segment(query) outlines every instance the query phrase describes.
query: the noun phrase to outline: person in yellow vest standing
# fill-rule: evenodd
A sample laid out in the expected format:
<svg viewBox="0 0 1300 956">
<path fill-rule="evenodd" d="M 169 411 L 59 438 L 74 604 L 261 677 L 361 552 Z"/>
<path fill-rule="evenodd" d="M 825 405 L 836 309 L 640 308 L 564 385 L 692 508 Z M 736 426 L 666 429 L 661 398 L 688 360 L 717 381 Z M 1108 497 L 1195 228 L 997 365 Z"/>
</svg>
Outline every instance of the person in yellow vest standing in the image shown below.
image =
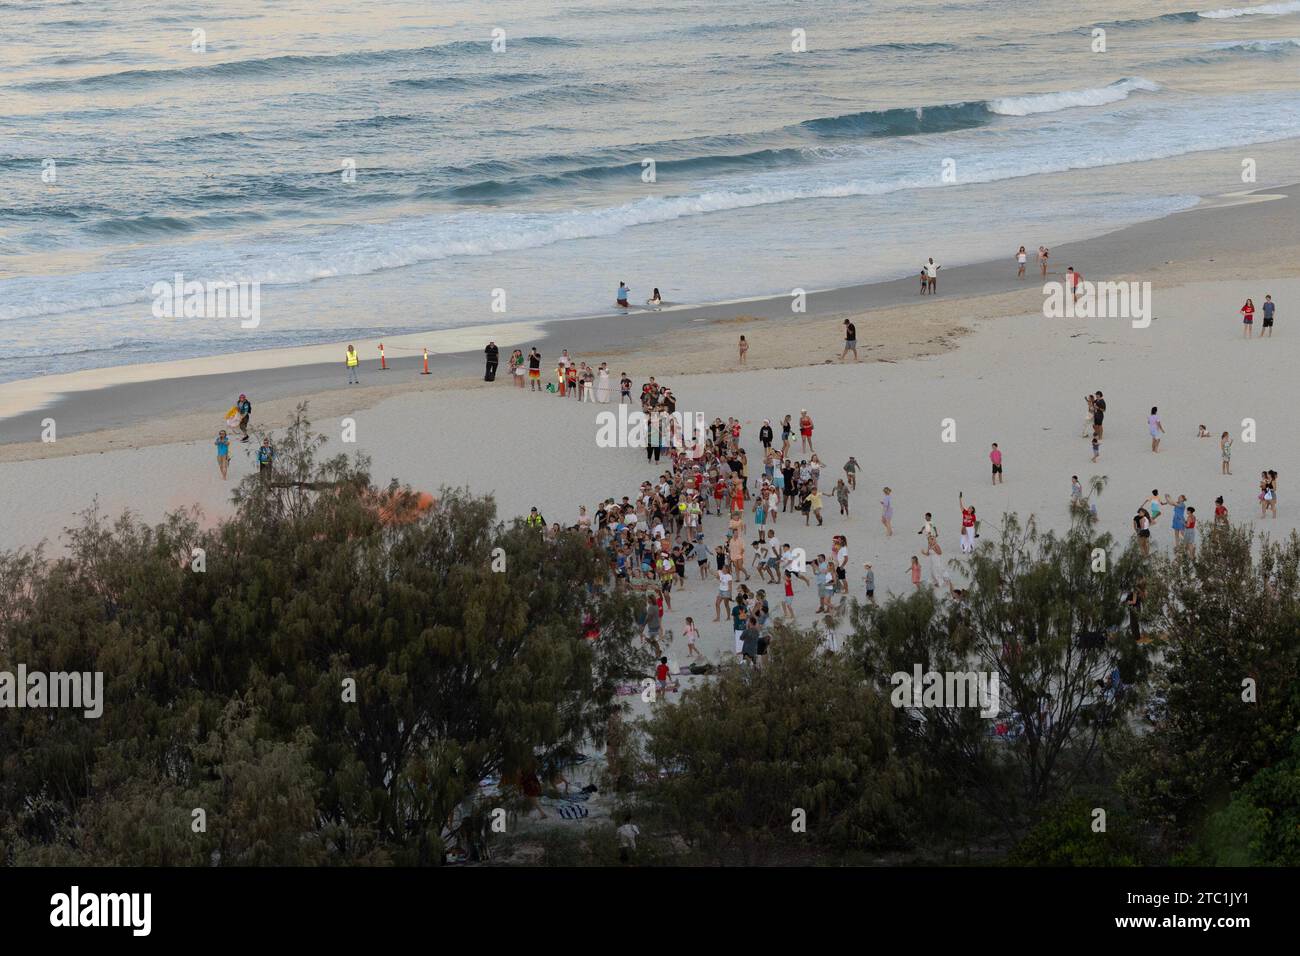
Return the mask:
<svg viewBox="0 0 1300 956">
<path fill-rule="evenodd" d="M 346 363 L 348 371 L 348 384 L 359 384 L 358 370 L 359 362 L 359 357 L 353 345 L 349 344 L 346 354 Z"/>
</svg>

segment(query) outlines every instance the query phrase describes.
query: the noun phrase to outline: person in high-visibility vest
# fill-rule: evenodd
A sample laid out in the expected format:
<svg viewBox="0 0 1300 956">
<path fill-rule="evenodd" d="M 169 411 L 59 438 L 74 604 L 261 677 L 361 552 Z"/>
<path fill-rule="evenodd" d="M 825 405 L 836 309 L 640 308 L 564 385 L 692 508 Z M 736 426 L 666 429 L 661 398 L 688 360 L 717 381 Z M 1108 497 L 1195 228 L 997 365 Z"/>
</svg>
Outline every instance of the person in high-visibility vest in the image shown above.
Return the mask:
<svg viewBox="0 0 1300 956">
<path fill-rule="evenodd" d="M 544 528 L 545 524 L 544 518 L 539 514 L 537 508 L 533 507 L 525 520 L 527 526 L 534 528 L 540 529 Z"/>
<path fill-rule="evenodd" d="M 359 362 L 359 357 L 353 345 L 349 344 L 346 354 L 346 364 L 348 371 L 348 384 L 359 384 L 358 370 Z"/>
</svg>

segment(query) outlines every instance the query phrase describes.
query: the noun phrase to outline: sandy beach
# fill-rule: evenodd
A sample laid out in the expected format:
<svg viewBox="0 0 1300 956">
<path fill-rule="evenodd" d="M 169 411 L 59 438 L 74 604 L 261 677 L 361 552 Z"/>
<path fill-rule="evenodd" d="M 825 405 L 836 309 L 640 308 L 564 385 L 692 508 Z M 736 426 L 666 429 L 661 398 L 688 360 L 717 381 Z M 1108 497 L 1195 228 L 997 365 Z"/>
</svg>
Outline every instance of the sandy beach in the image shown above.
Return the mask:
<svg viewBox="0 0 1300 956">
<path fill-rule="evenodd" d="M 958 492 L 977 507 L 983 530 L 996 529 L 1004 513 L 1035 514 L 1041 527 L 1065 527 L 1071 477 L 1109 476 L 1098 506 L 1101 528 L 1127 541 L 1134 511 L 1151 490 L 1186 496 L 1206 525 L 1221 494 L 1234 521 L 1258 519 L 1256 478 L 1265 467 L 1280 472 L 1279 518 L 1256 523 L 1275 535 L 1300 527 L 1287 499 L 1288 476 L 1300 473 L 1300 427 L 1287 410 L 1300 396 L 1293 374 L 1300 347 L 1289 318 L 1299 297 L 1295 197 L 1252 203 L 1220 203 L 1091 241 L 1054 262 L 1074 261 L 1090 280 L 1134 277 L 1151 281 L 1155 317 L 1147 329 L 1122 319 L 1045 319 L 1039 277 L 1016 280 L 1012 261 L 940 275 L 940 296 L 893 304 L 901 289 L 839 290 L 813 299 L 807 316 L 774 318 L 777 303 L 748 303 L 705 316 L 684 312 L 630 321 L 556 323 L 539 343 L 551 366 L 560 349 L 642 382 L 649 374 L 674 388 L 680 410 L 743 420 L 742 445 L 756 450 L 759 424 L 808 409 L 815 422 L 814 445 L 824 464 L 825 526 L 782 513 L 774 526 L 781 541 L 828 555 L 834 533 L 849 539 L 852 594 L 861 598 L 861 563 L 874 564 L 878 595 L 905 591 L 924 511 L 933 512 L 947 557 L 958 557 Z M 505 518 L 537 506 L 548 522 L 574 523 L 578 506 L 628 494 L 663 471 L 638 448 L 597 448 L 598 413 L 617 408 L 558 398 L 465 374 L 482 359 L 466 352 L 426 379 L 402 364 L 380 385 L 367 369 L 360 388 L 308 391 L 326 372 L 342 381 L 341 368 L 298 365 L 275 374 L 305 374 L 299 392 L 257 402 L 254 425 L 271 430 L 299 399 L 308 397 L 314 426 L 330 438 L 329 450 L 369 454 L 376 483 L 396 478 L 420 490 L 459 485 L 494 496 Z M 232 482 L 256 469 L 252 445 L 235 445 L 229 483 L 219 479 L 211 443 L 221 412 L 133 420 L 125 427 L 77 435 L 68 416 L 127 388 L 158 392 L 147 403 L 163 402 L 192 387 L 231 390 L 228 375 L 166 380 L 76 393 L 52 413 L 75 434 L 52 445 L 6 444 L 0 478 L 19 506 L 0 516 L 0 538 L 7 546 L 58 545 L 59 530 L 94 501 L 109 515 L 128 508 L 151 522 L 172 509 L 197 505 L 210 522 L 225 513 Z M 719 658 L 731 644 L 728 624 L 712 622 L 714 583 L 689 568 L 687 591 L 676 593 L 664 626 L 678 633 L 688 613 L 700 624 L 705 654 Z M 1248 296 L 1261 303 L 1267 293 L 1278 303 L 1277 338 L 1243 340 L 1237 309 Z M 1099 463 L 1082 437 L 1085 393 L 1103 390 L 1109 404 Z M 847 519 L 839 516 L 830 490 L 850 454 L 863 466 Z M 857 321 L 862 363 L 839 363 L 840 320 L 847 313 Z M 1217 436 L 1227 429 L 1235 440 L 1232 477 L 1221 476 Z M 1159 454 L 1151 453 L 1146 418 L 1157 405 L 1167 432 Z M 887 538 L 880 523 L 880 490 L 893 487 L 895 535 Z M 988 452 L 996 441 L 1005 455 L 1005 484 L 991 487 Z M 798 584 L 795 605 L 800 622 L 812 621 L 815 595 Z M 752 344 L 746 368 L 737 366 L 735 342 L 743 332 Z M 710 548 L 726 529 L 721 518 L 708 518 L 704 530 Z M 588 329 L 617 343 L 603 350 L 581 346 Z M 1153 544 L 1167 550 L 1171 540 L 1166 517 L 1156 524 Z M 342 418 L 356 419 L 356 444 L 340 441 Z M 855 313 L 847 302 L 874 295 L 883 305 Z M 1257 442 L 1241 439 L 1246 418 L 1256 422 Z M 663 323 L 663 334 L 644 338 L 644 322 Z M 983 292 L 982 281 L 1016 290 Z M 949 418 L 957 440 L 941 440 Z M 1217 439 L 1195 438 L 1202 423 Z M 768 585 L 768 598 L 776 608 L 779 588 Z"/>
<path fill-rule="evenodd" d="M 511 348 L 538 345 L 549 362 L 564 347 L 574 355 L 597 356 L 637 376 L 669 368 L 678 373 L 722 372 L 734 367 L 737 325 L 758 345 L 748 354 L 750 368 L 782 368 L 823 363 L 840 354 L 834 319 L 855 318 L 864 359 L 895 362 L 948 349 L 971 321 L 1041 308 L 1042 292 L 1033 263 L 1025 281 L 1016 279 L 1011 241 L 1006 259 L 943 270 L 937 298 L 918 297 L 915 279 L 806 292 L 804 312 L 793 312 L 790 297 L 614 314 L 598 318 L 540 323 L 511 323 L 389 338 L 385 345 L 390 372 L 379 372 L 378 341 L 358 340 L 363 386 L 349 391 L 341 359 L 346 344 L 257 351 L 201 359 L 119 367 L 0 384 L 0 462 L 79 454 L 204 438 L 240 392 L 253 398 L 261 427 L 276 427 L 305 398 L 322 414 L 340 414 L 416 390 L 461 391 L 482 386 L 483 346 L 491 338 L 507 356 Z M 1242 279 L 1257 271 L 1260 261 L 1294 262 L 1300 249 L 1300 189 L 1276 187 L 1207 196 L 1197 208 L 1091 239 L 1052 248 L 1051 280 L 1073 263 L 1092 279 L 1142 278 L 1162 289 L 1209 278 Z M 40 441 L 47 416 L 57 421 L 57 442 Z M 430 348 L 429 377 L 420 375 L 424 347 Z M 1259 251 L 1260 236 L 1270 237 L 1266 251 Z"/>
</svg>

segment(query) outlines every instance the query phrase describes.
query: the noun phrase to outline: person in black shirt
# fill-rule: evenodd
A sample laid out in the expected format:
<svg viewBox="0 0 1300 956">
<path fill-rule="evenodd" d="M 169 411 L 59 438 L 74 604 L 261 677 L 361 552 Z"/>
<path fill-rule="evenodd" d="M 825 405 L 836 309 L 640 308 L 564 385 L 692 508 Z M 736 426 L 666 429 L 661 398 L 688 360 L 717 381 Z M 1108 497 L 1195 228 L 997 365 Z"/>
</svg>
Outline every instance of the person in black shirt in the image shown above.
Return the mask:
<svg viewBox="0 0 1300 956">
<path fill-rule="evenodd" d="M 494 381 L 499 361 L 499 349 L 492 340 L 485 349 L 486 368 L 484 380 L 490 382 Z"/>
<path fill-rule="evenodd" d="M 1103 438 L 1103 428 L 1104 416 L 1106 409 L 1106 404 L 1101 391 L 1097 391 L 1094 404 L 1094 437 L 1100 440 Z"/>
<path fill-rule="evenodd" d="M 773 438 L 773 431 L 770 425 L 770 421 L 765 419 L 759 433 L 759 440 L 765 450 L 770 449 Z"/>
<path fill-rule="evenodd" d="M 843 322 L 844 328 L 844 347 L 840 357 L 841 362 L 845 359 L 848 353 L 852 351 L 855 362 L 860 361 L 858 356 L 856 344 L 856 328 L 853 322 L 846 318 Z"/>
<path fill-rule="evenodd" d="M 530 381 L 530 391 L 545 392 L 541 385 L 540 376 L 541 354 L 535 347 L 530 349 L 528 360 L 528 373 Z"/>
</svg>

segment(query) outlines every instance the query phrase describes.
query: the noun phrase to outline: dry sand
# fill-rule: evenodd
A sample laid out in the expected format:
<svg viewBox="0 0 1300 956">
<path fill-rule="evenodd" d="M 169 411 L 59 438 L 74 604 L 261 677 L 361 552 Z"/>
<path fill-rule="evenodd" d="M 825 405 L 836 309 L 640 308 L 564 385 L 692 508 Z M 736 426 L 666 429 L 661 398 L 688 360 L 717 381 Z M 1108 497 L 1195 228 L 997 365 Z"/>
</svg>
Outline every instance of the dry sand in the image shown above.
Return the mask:
<svg viewBox="0 0 1300 956">
<path fill-rule="evenodd" d="M 782 339 L 760 322 L 703 330 L 674 361 L 647 366 L 674 388 L 682 410 L 743 418 L 745 446 L 755 450 L 760 420 L 809 409 L 816 423 L 814 440 L 833 484 L 845 459 L 855 454 L 863 468 L 848 520 L 839 518 L 830 493 L 821 529 L 782 514 L 775 526 L 780 538 L 813 554 L 829 552 L 831 534 L 848 535 L 854 594 L 861 596 L 861 562 L 875 564 L 878 594 L 905 590 L 923 511 L 933 511 L 947 555 L 958 555 L 958 491 L 977 506 L 986 532 L 995 529 L 1003 512 L 1036 513 L 1044 526 L 1064 527 L 1071 475 L 1108 474 L 1111 483 L 1099 501 L 1102 528 L 1126 540 L 1133 512 L 1150 490 L 1186 495 L 1208 525 L 1215 495 L 1223 494 L 1235 521 L 1257 516 L 1255 479 L 1264 467 L 1280 472 L 1280 517 L 1265 524 L 1274 534 L 1292 531 L 1300 511 L 1288 504 L 1289 477 L 1300 474 L 1300 429 L 1289 410 L 1300 396 L 1294 369 L 1300 356 L 1300 335 L 1289 317 L 1300 296 L 1300 280 L 1277 272 L 1266 277 L 1156 287 L 1155 321 L 1145 330 L 1123 320 L 1046 319 L 1026 309 L 1040 293 L 1026 289 L 1017 315 L 979 318 L 1005 305 L 977 300 L 959 304 L 972 330 L 950 348 L 957 329 L 923 313 L 953 309 L 956 299 L 924 304 L 895 317 L 908 328 L 889 348 L 905 360 L 775 368 L 789 335 L 811 349 L 811 330 L 783 329 Z M 337 450 L 361 450 L 372 456 L 376 481 L 397 477 L 421 489 L 460 484 L 496 497 L 502 515 L 520 514 L 536 504 L 549 521 L 573 522 L 579 505 L 629 493 L 660 471 L 640 449 L 596 448 L 598 406 L 525 391 L 502 382 L 463 393 L 410 391 L 355 411 L 357 444 L 342 445 L 337 409 L 315 411 L 315 423 Z M 230 486 L 220 478 L 207 440 L 1 464 L 0 478 L 15 504 L 0 519 L 0 539 L 9 547 L 51 538 L 96 496 L 108 512 L 127 507 L 154 521 L 169 509 L 197 502 L 210 518 L 225 513 Z M 713 586 L 691 573 L 691 591 L 677 595 L 666 625 L 678 633 L 688 612 L 700 623 L 706 651 L 716 657 L 730 644 L 729 627 L 712 623 Z M 1260 302 L 1268 291 L 1280 305 L 1277 338 L 1243 342 L 1236 312 L 1247 295 Z M 1092 466 L 1088 442 L 1081 438 L 1085 393 L 1100 388 L 1110 403 L 1100 463 Z M 751 336 L 753 368 L 728 374 L 690 372 L 728 349 L 738 327 Z M 1232 478 L 1220 476 L 1218 441 L 1193 437 L 1200 424 L 1235 435 Z M 1145 419 L 1151 405 L 1159 405 L 1168 434 L 1159 454 L 1151 454 Z M 879 522 L 879 489 L 893 487 L 896 535 L 887 539 Z M 988 450 L 996 440 L 1005 454 L 1006 484 L 990 488 Z M 253 471 L 252 446 L 235 446 L 232 479 Z M 796 606 L 802 622 L 810 620 L 816 597 L 800 588 Z M 833 324 L 814 346 L 828 355 L 838 348 Z M 1153 534 L 1157 548 L 1171 544 L 1166 517 Z M 1257 443 L 1240 440 L 1246 417 L 1257 422 Z M 957 442 L 941 441 L 941 422 L 955 419 Z M 705 528 L 710 545 L 721 537 L 721 519 L 709 519 Z M 628 370 L 642 375 L 642 355 Z"/>
<path fill-rule="evenodd" d="M 947 557 L 958 557 L 958 491 L 977 506 L 986 535 L 994 533 L 1004 512 L 1035 513 L 1043 527 L 1066 527 L 1071 474 L 1110 476 L 1099 506 L 1102 528 L 1127 541 L 1132 513 L 1150 491 L 1187 496 L 1205 527 L 1211 522 L 1214 496 L 1223 494 L 1234 521 L 1257 521 L 1256 479 L 1265 467 L 1280 472 L 1279 518 L 1261 524 L 1275 535 L 1296 529 L 1300 509 L 1288 504 L 1292 478 L 1300 474 L 1300 428 L 1290 410 L 1300 397 L 1296 228 L 1294 222 L 1270 235 L 1225 231 L 1215 254 L 1166 262 L 1159 244 L 1144 249 L 1150 263 L 1132 275 L 1153 282 L 1155 320 L 1144 330 L 1123 319 L 1046 319 L 1040 283 L 1032 273 L 1015 292 L 961 297 L 949 284 L 940 296 L 857 316 L 862 364 L 840 364 L 841 319 L 828 313 L 797 317 L 701 317 L 597 354 L 570 348 L 572 355 L 643 381 L 649 374 L 674 387 L 680 410 L 743 419 L 751 463 L 758 462 L 758 425 L 807 408 L 816 422 L 815 445 L 826 466 L 824 527 L 780 514 L 775 527 L 782 541 L 828 555 L 832 534 L 847 535 L 853 595 L 861 597 L 861 564 L 875 565 L 878 596 L 907 590 L 923 512 L 933 511 Z M 503 516 L 518 515 L 536 504 L 549 521 L 573 523 L 579 505 L 628 494 L 661 471 L 638 449 L 596 447 L 599 407 L 473 378 L 412 375 L 408 369 L 386 383 L 313 395 L 310 415 L 336 451 L 365 451 L 377 483 L 394 477 L 423 490 L 451 484 L 494 495 Z M 0 481 L 12 505 L 0 516 L 0 547 L 32 546 L 46 538 L 56 550 L 61 530 L 95 499 L 110 514 L 128 507 L 152 522 L 169 510 L 198 503 L 210 522 L 227 513 L 232 481 L 255 470 L 254 446 L 235 443 L 230 482 L 220 481 L 211 442 L 217 416 L 191 414 L 38 444 L 0 446 Z M 705 652 L 716 659 L 730 649 L 729 625 L 712 621 L 714 586 L 690 569 L 690 590 L 677 593 L 665 626 L 679 634 L 687 613 L 700 624 Z M 1279 303 L 1277 337 L 1243 341 L 1237 309 L 1248 295 L 1260 304 L 1267 292 Z M 1082 431 L 1085 393 L 1103 389 L 1109 406 L 1100 462 L 1094 465 Z M 840 518 L 830 490 L 850 454 L 863 465 L 849 519 Z M 1221 477 L 1218 441 L 1193 437 L 1201 423 L 1234 436 L 1233 477 Z M 257 403 L 255 424 L 274 426 L 287 418 L 297 396 Z M 895 536 L 884 537 L 878 503 L 882 485 L 894 488 Z M 1168 433 L 1158 455 L 1151 452 L 1145 416 L 1157 404 Z M 996 440 L 1005 454 L 1006 484 L 991 488 L 988 451 Z M 795 602 L 801 624 L 811 621 L 817 598 L 800 586 Z M 746 369 L 737 368 L 735 343 L 742 331 L 751 342 Z M 344 417 L 356 419 L 356 445 L 339 441 Z M 1154 530 L 1155 547 L 1170 547 L 1167 516 Z M 709 546 L 722 539 L 720 518 L 704 523 Z M 956 442 L 941 441 L 943 420 L 955 420 Z M 1255 420 L 1257 442 L 1242 440 L 1243 420 Z M 1235 209 L 1273 209 L 1284 203 L 1267 201 Z M 674 663 L 685 662 L 681 640 L 673 647 Z M 778 586 L 767 587 L 771 605 L 779 607 Z M 1088 279 L 1123 279 L 1088 269 Z"/>
</svg>

